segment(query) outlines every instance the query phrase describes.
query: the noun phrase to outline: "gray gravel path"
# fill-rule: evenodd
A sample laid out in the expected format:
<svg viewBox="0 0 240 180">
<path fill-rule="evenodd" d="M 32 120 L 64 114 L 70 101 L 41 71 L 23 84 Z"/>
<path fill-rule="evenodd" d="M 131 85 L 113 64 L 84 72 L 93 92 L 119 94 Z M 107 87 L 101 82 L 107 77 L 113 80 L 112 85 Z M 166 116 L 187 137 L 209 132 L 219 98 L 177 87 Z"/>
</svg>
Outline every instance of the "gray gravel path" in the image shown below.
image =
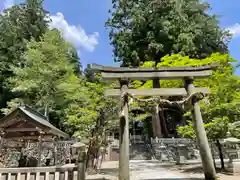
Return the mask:
<svg viewBox="0 0 240 180">
<path fill-rule="evenodd" d="M 195 175 L 197 174 L 190 176 L 192 175 L 181 174 L 180 172 L 171 170 L 166 168 L 161 167 L 160 163 L 157 161 L 132 161 L 130 162 L 131 174 L 131 180 L 175 180 L 179 179 L 184 180 L 195 180 L 203 178 L 199 175 Z"/>
<path fill-rule="evenodd" d="M 161 165 L 158 161 L 150 160 L 134 160 L 130 161 L 130 180 L 200 180 L 204 177 L 202 175 L 192 174 L 194 175 L 183 174 L 178 171 L 174 171 L 163 167 L 161 167 Z M 99 179 L 104 178 L 113 180 L 117 180 L 118 178 L 118 163 L 117 161 L 111 162 L 104 162 L 102 166 L 101 174 L 96 175 L 92 176 L 93 177 L 88 176 L 88 179 Z"/>
</svg>

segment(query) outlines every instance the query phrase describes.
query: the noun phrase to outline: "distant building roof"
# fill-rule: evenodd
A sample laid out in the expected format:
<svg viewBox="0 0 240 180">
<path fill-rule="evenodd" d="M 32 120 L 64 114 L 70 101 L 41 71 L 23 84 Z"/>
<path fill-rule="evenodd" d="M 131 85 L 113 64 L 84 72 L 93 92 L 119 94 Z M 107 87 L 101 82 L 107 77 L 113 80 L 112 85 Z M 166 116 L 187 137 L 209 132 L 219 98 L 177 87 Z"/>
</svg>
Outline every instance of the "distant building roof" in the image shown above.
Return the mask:
<svg viewBox="0 0 240 180">
<path fill-rule="evenodd" d="M 48 129 L 48 132 L 46 133 L 53 135 L 65 138 L 67 138 L 70 136 L 54 126 L 48 121 L 47 117 L 43 115 L 37 111 L 30 107 L 26 105 L 22 105 L 20 106 L 14 110 L 9 114 L 4 117 L 0 120 L 0 128 L 4 129 L 9 127 L 9 126 L 17 123 L 19 121 L 13 120 L 18 118 L 16 118 L 16 117 L 22 114 L 25 117 L 27 116 L 28 118 L 24 118 L 25 121 L 29 121 L 28 120 L 32 121 L 34 125 L 40 125 L 43 129 L 44 132 L 44 129 Z"/>
</svg>

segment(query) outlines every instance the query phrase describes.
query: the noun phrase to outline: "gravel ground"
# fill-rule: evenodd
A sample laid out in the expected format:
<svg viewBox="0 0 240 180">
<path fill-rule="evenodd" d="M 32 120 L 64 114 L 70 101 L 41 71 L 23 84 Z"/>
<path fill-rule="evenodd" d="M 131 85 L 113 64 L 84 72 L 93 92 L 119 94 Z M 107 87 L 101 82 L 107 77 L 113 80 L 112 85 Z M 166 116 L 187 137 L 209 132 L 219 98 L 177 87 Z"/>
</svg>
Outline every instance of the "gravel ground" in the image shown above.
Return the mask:
<svg viewBox="0 0 240 180">
<path fill-rule="evenodd" d="M 135 161 L 130 161 L 130 169 L 131 171 L 130 176 L 130 180 L 203 180 L 204 178 L 201 166 L 197 164 L 193 165 L 183 165 L 179 166 L 172 164 L 161 164 L 157 161 L 153 161 L 137 160 Z M 87 179 L 91 180 L 98 179 L 102 179 L 117 180 L 118 178 L 118 161 L 107 161 L 102 163 L 101 173 L 93 175 L 89 175 L 88 174 Z M 218 174 L 221 180 L 240 180 L 240 176 L 232 176 L 219 173 Z"/>
</svg>

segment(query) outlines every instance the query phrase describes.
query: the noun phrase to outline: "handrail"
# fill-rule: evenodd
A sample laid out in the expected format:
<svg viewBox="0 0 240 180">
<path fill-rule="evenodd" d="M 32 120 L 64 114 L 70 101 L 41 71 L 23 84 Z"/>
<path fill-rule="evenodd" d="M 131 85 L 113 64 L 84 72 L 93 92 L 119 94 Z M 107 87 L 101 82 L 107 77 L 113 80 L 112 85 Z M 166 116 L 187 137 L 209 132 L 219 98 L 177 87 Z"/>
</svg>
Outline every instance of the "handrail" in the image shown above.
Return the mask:
<svg viewBox="0 0 240 180">
<path fill-rule="evenodd" d="M 151 146 L 148 144 L 146 144 L 146 145 L 148 149 L 149 152 L 150 150 L 151 155 L 154 160 L 156 159 L 156 157 L 152 150 Z"/>
<path fill-rule="evenodd" d="M 14 168 L 0 168 L 0 173 L 30 173 L 47 172 L 59 172 L 72 171 L 77 170 L 77 166 L 74 164 L 70 164 L 66 166 L 58 166 L 42 167 L 30 167 Z"/>
</svg>

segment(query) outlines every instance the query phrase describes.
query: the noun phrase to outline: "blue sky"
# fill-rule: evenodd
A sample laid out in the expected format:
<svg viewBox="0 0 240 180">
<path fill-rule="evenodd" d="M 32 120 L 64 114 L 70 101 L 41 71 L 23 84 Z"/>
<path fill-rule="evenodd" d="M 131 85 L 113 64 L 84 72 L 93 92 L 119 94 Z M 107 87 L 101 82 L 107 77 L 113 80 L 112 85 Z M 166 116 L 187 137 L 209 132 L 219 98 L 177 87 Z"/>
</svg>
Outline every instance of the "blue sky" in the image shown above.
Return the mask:
<svg viewBox="0 0 240 180">
<path fill-rule="evenodd" d="M 108 36 L 108 32 L 104 26 L 105 22 L 109 16 L 108 11 L 111 7 L 111 0 L 45 0 L 44 5 L 45 9 L 49 11 L 51 15 L 53 22 L 50 26 L 56 27 L 62 29 L 64 37 L 72 43 L 74 44 L 78 51 L 82 63 L 84 67 L 90 63 L 96 63 L 106 65 L 116 65 L 113 61 L 112 53 L 112 49 Z M 240 52 L 237 50 L 240 45 L 240 1 L 238 0 L 219 1 L 220 0 L 208 0 L 208 1 L 212 7 L 212 12 L 219 15 L 220 24 L 222 28 L 227 28 L 234 34 L 233 38 L 229 44 L 230 53 L 235 59 L 240 59 Z M 1 11 L 4 7 L 8 7 L 15 3 L 23 2 L 23 0 L 0 0 L 0 9 Z M 240 71 L 236 74 L 240 75 Z"/>
</svg>

